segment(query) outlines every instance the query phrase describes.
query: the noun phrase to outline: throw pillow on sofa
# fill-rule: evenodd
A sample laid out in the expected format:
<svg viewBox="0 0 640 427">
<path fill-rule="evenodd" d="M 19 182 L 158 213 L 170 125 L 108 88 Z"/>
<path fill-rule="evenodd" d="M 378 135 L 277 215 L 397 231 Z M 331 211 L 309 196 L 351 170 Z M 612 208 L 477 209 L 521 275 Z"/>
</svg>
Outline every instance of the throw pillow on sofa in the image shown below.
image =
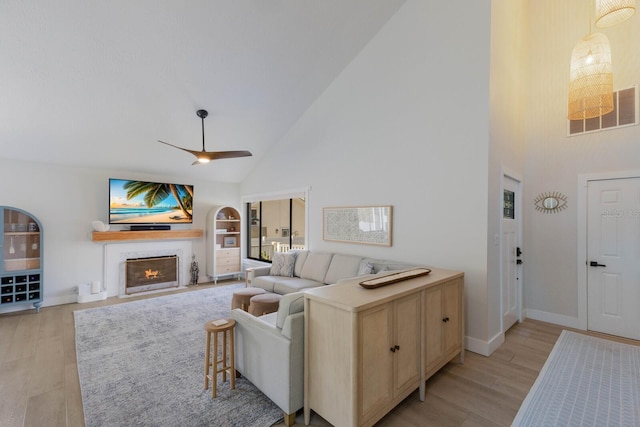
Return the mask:
<svg viewBox="0 0 640 427">
<path fill-rule="evenodd" d="M 293 277 L 294 268 L 295 264 L 295 253 L 282 253 L 276 252 L 273 254 L 272 265 L 270 271 L 270 275 L 274 276 L 278 276 Z"/>
<path fill-rule="evenodd" d="M 360 265 L 359 267 L 358 276 L 372 274 L 374 271 L 374 266 L 372 263 L 363 261 Z"/>
</svg>

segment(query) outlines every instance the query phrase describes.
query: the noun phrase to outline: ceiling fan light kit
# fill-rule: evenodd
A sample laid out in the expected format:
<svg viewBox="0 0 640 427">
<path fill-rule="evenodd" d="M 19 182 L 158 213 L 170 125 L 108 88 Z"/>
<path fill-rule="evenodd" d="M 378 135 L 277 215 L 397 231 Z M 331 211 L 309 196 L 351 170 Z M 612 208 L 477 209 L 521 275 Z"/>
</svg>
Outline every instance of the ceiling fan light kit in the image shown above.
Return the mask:
<svg viewBox="0 0 640 427">
<path fill-rule="evenodd" d="M 196 157 L 196 161 L 192 164 L 194 165 L 208 163 L 213 160 L 252 156 L 252 153 L 248 151 L 221 151 L 217 152 L 213 151 L 210 152 L 205 150 L 204 120 L 208 115 L 207 110 L 197 110 L 196 115 L 201 119 L 202 131 L 202 150 L 200 151 L 187 149 L 159 140 L 158 142 L 190 153 Z"/>
</svg>

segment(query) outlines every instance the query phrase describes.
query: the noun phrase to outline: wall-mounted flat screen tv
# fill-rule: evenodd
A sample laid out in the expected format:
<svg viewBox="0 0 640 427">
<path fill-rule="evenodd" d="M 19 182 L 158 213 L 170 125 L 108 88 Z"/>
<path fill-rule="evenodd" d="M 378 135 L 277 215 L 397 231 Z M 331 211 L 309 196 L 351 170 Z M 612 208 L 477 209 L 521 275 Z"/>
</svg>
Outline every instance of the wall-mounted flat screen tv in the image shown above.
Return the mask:
<svg viewBox="0 0 640 427">
<path fill-rule="evenodd" d="M 119 179 L 109 178 L 109 224 L 165 224 L 192 223 L 193 207 L 193 186 L 190 185 Z"/>
</svg>

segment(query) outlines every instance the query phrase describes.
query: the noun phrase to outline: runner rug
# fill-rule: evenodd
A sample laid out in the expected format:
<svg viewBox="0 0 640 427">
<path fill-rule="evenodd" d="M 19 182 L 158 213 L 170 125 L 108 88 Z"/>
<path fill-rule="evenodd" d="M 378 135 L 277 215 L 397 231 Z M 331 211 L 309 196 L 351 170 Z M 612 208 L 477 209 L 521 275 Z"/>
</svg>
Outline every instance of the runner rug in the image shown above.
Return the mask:
<svg viewBox="0 0 640 427">
<path fill-rule="evenodd" d="M 640 346 L 634 346 L 588 336 L 564 330 L 557 341 L 533 386 L 524 401 L 512 424 L 515 426 L 640 426 Z"/>
<path fill-rule="evenodd" d="M 244 283 L 187 292 L 97 308 L 74 311 L 77 361 L 86 427 L 122 426 L 270 426 L 282 418 L 282 411 L 254 386 L 242 377 L 237 380 L 235 390 L 230 390 L 228 382 L 218 384 L 217 398 L 213 399 L 210 390 L 204 390 L 204 367 L 205 333 L 203 327 L 207 320 L 229 317 L 232 295 L 235 290 L 243 288 Z"/>
</svg>

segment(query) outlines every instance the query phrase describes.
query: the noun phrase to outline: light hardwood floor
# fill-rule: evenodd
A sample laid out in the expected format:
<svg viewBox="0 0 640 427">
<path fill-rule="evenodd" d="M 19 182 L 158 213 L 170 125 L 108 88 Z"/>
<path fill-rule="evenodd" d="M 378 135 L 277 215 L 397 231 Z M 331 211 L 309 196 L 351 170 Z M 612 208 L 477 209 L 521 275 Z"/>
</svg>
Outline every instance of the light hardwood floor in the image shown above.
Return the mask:
<svg viewBox="0 0 640 427">
<path fill-rule="evenodd" d="M 128 302 L 133 300 L 168 294 L 167 293 L 124 299 L 110 298 L 102 302 L 44 307 L 38 315 L 33 310 L 0 315 L 0 425 L 4 427 L 82 427 L 84 422 L 76 362 L 73 310 Z M 509 329 L 505 343 L 488 358 L 471 352 L 466 352 L 464 364 L 450 363 L 427 382 L 427 394 L 424 402 L 419 402 L 417 390 L 379 422 L 377 426 L 509 426 L 522 402 L 536 378 L 563 327 L 531 320 L 527 320 Z M 330 425 L 313 413 L 311 425 L 322 427 Z M 182 292 L 214 286 L 209 283 L 175 292 Z M 301 411 L 296 418 L 297 425 L 304 425 Z M 620 340 L 638 345 L 636 341 Z M 216 285 L 223 286 L 229 282 Z"/>
</svg>

